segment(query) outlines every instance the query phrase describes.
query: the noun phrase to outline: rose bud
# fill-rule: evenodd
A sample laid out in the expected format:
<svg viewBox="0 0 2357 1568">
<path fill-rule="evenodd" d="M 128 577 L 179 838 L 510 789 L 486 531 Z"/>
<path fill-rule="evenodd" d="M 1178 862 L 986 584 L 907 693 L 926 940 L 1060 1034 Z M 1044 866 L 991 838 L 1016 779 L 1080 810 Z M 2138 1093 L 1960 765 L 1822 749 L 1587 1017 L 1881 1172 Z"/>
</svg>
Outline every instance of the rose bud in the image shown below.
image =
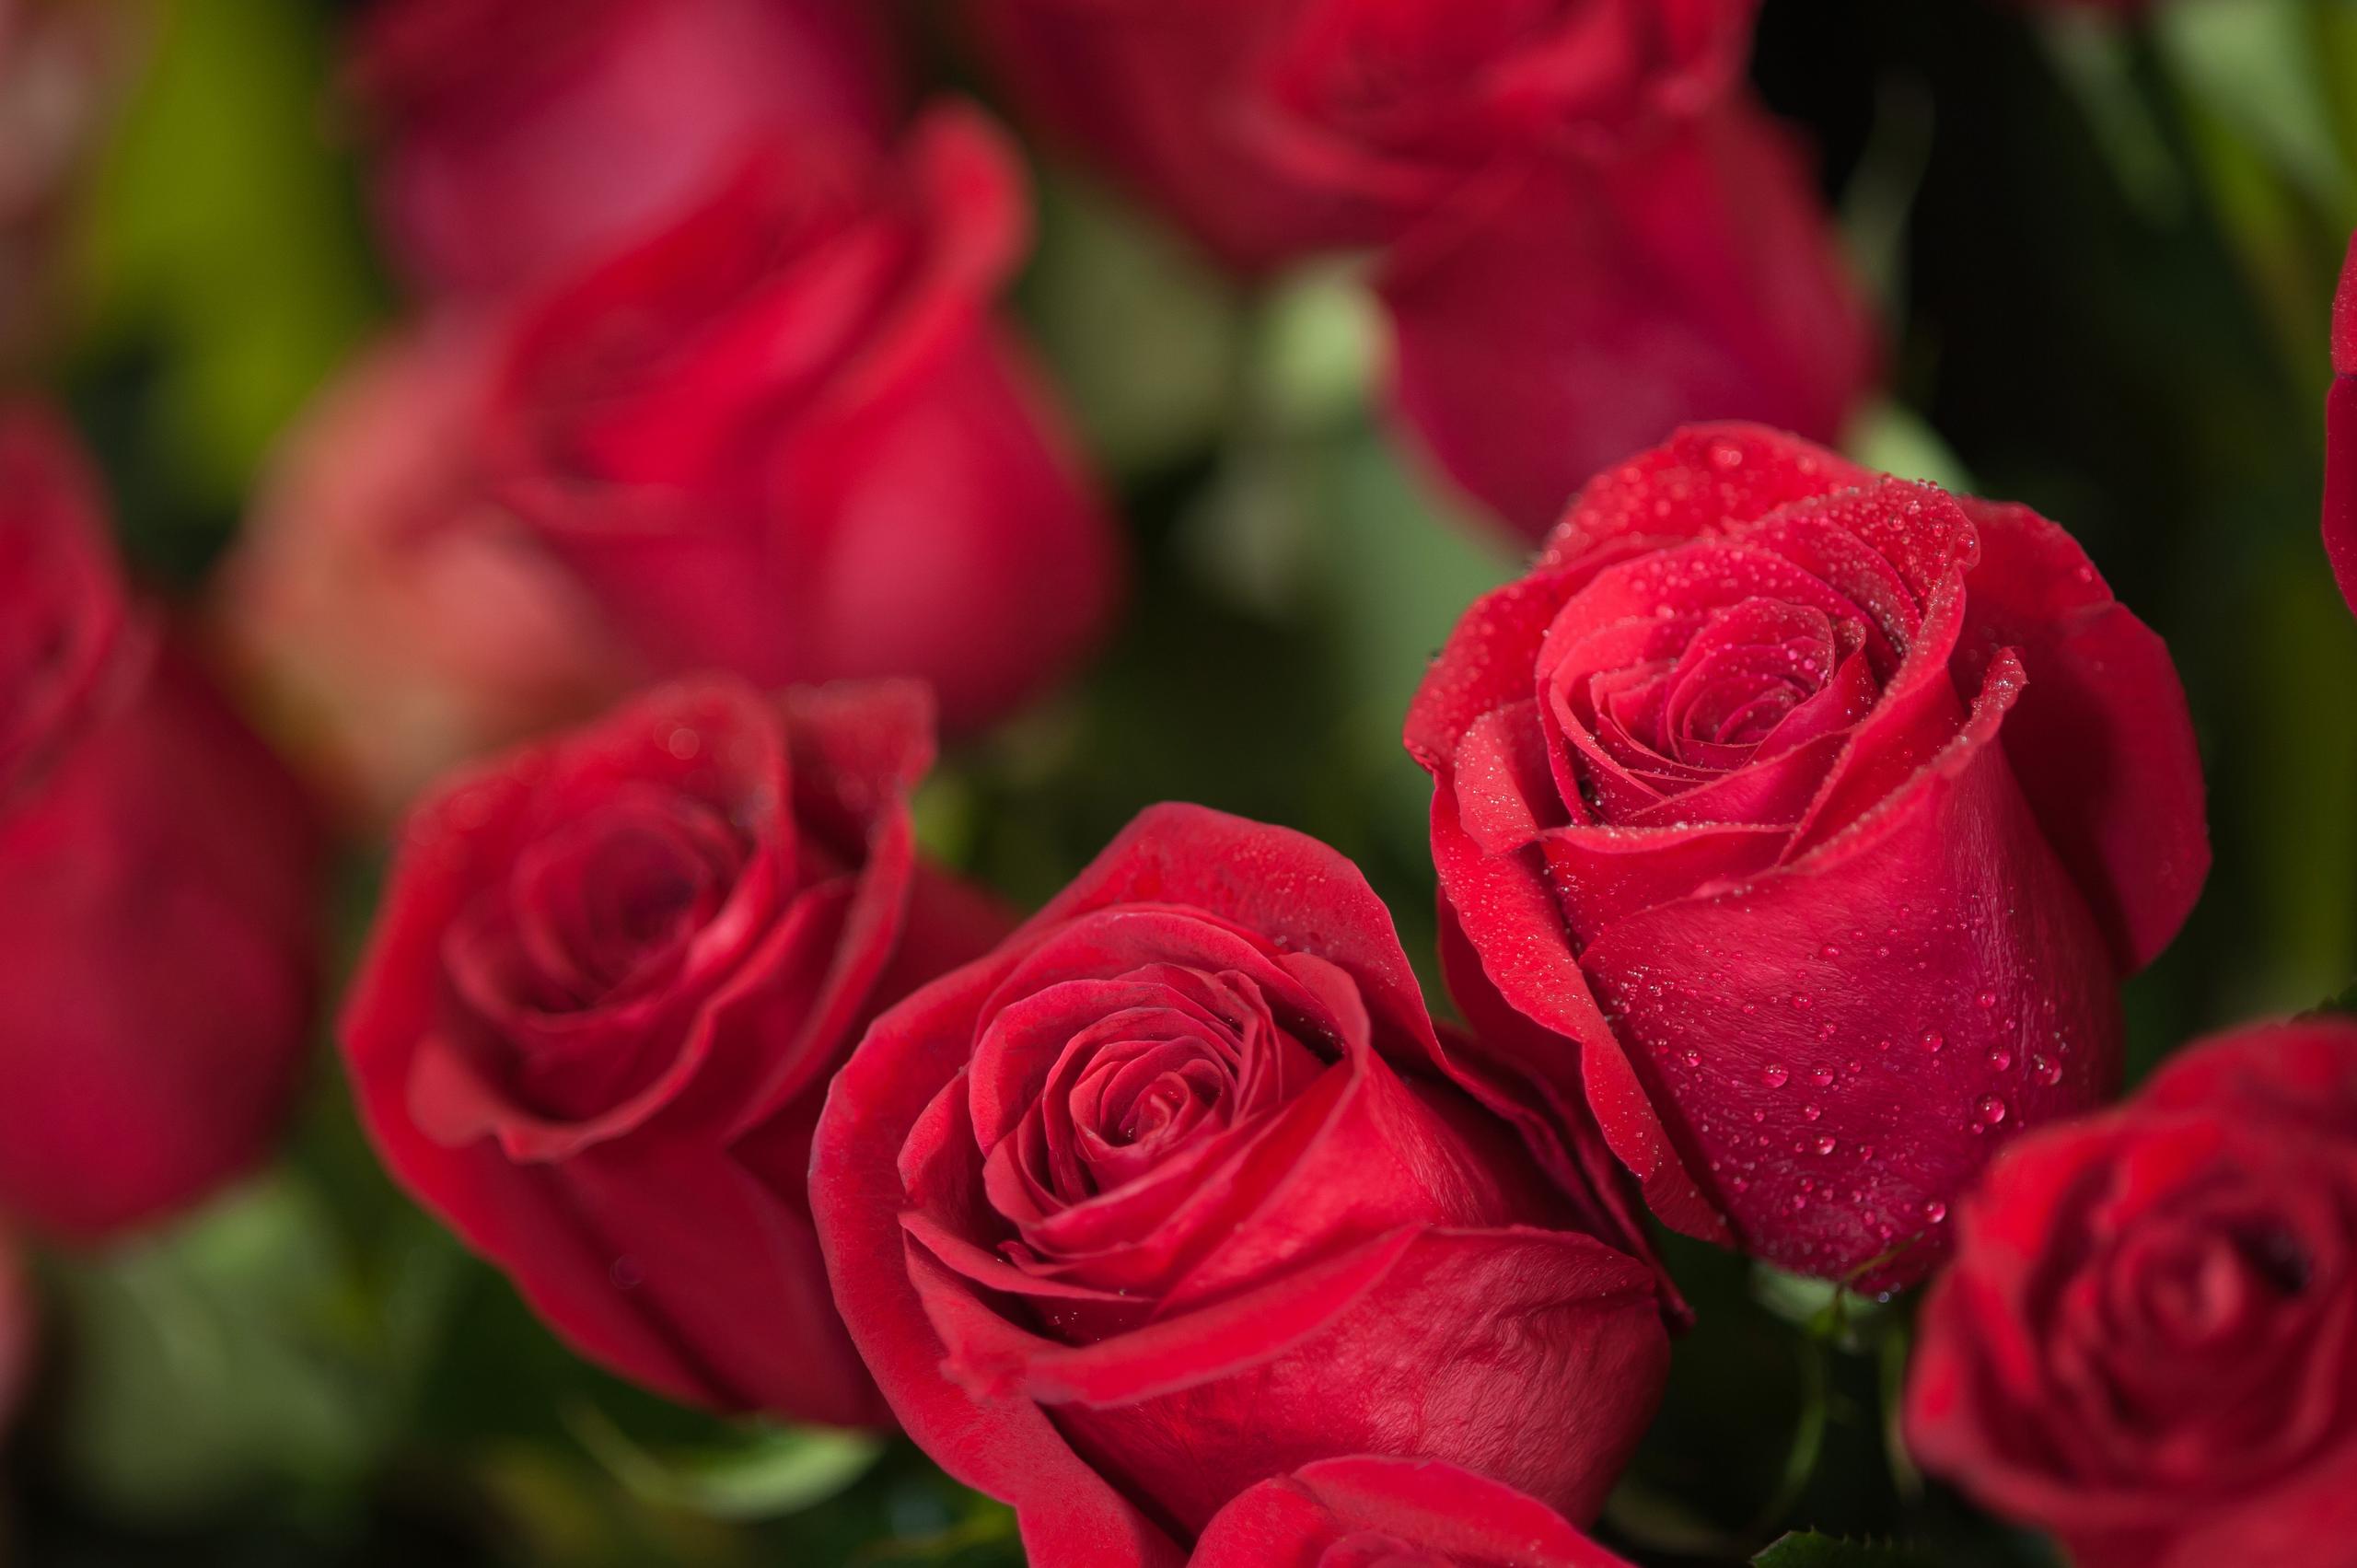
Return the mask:
<svg viewBox="0 0 2357 1568">
<path fill-rule="evenodd" d="M 381 822 L 451 764 L 594 712 L 632 684 L 633 666 L 586 592 L 528 529 L 484 497 L 470 447 L 486 397 L 495 336 L 474 323 L 446 317 L 406 331 L 368 351 L 331 387 L 285 441 L 221 577 L 214 621 L 270 705 L 290 747 L 361 822 Z"/>
<path fill-rule="evenodd" d="M 2330 348 L 2335 378 L 2328 399 L 2323 531 L 2326 550 L 2344 595 L 2357 610 L 2357 236 L 2353 236 L 2334 304 Z"/>
<path fill-rule="evenodd" d="M 1257 1483 L 1321 1458 L 1368 1452 L 1476 1467 L 1574 1519 L 1591 1518 L 1655 1409 L 1667 1360 L 1652 1271 L 1595 1234 L 1611 1224 L 1546 1180 L 1512 1130 L 1458 1086 L 1385 909 L 1351 864 L 1306 836 L 1185 805 L 1148 810 L 1058 898 L 991 955 L 927 986 L 877 1020 L 831 1089 L 813 1155 L 812 1192 L 830 1277 L 852 1333 L 903 1427 L 957 1478 L 1015 1504 L 1031 1561 L 1044 1568 L 1175 1562 L 1225 1505 Z"/>
<path fill-rule="evenodd" d="M 988 947 L 1005 928 L 993 905 L 916 860 L 906 796 L 932 761 L 931 710 L 921 687 L 899 682 L 795 691 L 773 700 L 730 678 L 714 678 L 643 694 L 589 727 L 527 747 L 454 778 L 410 816 L 341 1033 L 365 1124 L 395 1178 L 514 1281 L 552 1329 L 588 1358 L 680 1401 L 840 1423 L 874 1423 L 883 1411 L 830 1302 L 805 1195 L 810 1134 L 826 1081 L 877 1006 Z"/>
<path fill-rule="evenodd" d="M 1583 482 L 1698 419 L 1754 419 L 1830 441 L 1875 383 L 1877 334 L 1824 214 L 1812 172 L 1784 129 L 1739 95 L 1615 159 L 1565 157 L 1540 167 L 1461 221 L 1426 229 L 1387 259 L 1376 281 L 1394 329 L 1397 402 L 1401 415 L 1453 480 L 1519 531 L 1539 539 Z"/>
<path fill-rule="evenodd" d="M 2117 602 L 2074 540 L 2035 512 L 1880 476 L 1782 433 L 1736 425 L 1692 429 L 1593 481 L 1524 577 L 1473 605 L 1428 674 L 1408 717 L 1406 744 L 1436 781 L 1431 819 L 1451 986 L 1492 1048 L 1517 1057 L 1571 1106 L 1585 1104 L 1664 1221 L 1791 1269 L 1880 1289 L 1922 1277 L 1945 1250 L 1946 1210 L 1996 1148 L 2024 1129 L 2088 1109 L 2114 1088 L 2121 1063 L 2118 982 L 2167 944 L 2193 901 L 2209 865 L 2202 784 L 2182 689 L 2161 640 Z"/>
<path fill-rule="evenodd" d="M 1224 1508 L 1196 1544 L 1190 1568 L 1629 1568 L 1545 1505 L 1504 1485 L 1446 1463 L 1360 1456 L 1319 1461 L 1255 1486 Z"/>
<path fill-rule="evenodd" d="M 2350 1394 L 2357 1353 L 2357 1020 L 2322 1016 L 2233 1031 L 2171 1059 L 2126 1106 L 2019 1141 L 1960 1208 L 1957 1256 L 1926 1304 L 1906 1401 L 1905 1430 L 1914 1456 L 1995 1511 L 2058 1533 L 2079 1568 L 2331 1568 L 2346 1562 L 2357 1509 L 2357 1407 Z"/>
<path fill-rule="evenodd" d="M 926 118 L 894 167 L 842 145 L 759 156 L 674 228 L 561 290 L 529 316 L 505 366 L 488 418 L 498 493 L 579 575 L 638 650 L 660 668 L 728 668 L 764 684 L 888 674 L 930 679 L 949 722 L 967 728 L 1004 713 L 1067 671 L 1106 623 L 1118 584 L 1118 542 L 1025 358 L 992 319 L 991 304 L 1026 250 L 1026 207 L 1013 150 L 977 115 L 953 108 Z"/>
<path fill-rule="evenodd" d="M 1740 78 L 1749 43 L 1754 0 L 1509 0 L 1480 6 L 1441 0 L 1232 0 L 1209 6 L 1156 0 L 1111 6 L 1085 0 L 970 0 L 969 8 L 981 46 L 1024 106 L 1066 141 L 1109 164 L 1232 264 L 1250 272 L 1321 250 L 1385 242 L 1465 191 L 1527 160 L 1576 149 L 1596 156 L 1714 100 Z"/>
<path fill-rule="evenodd" d="M 375 195 L 386 229 L 403 263 L 431 287 L 481 293 L 521 286 L 624 241 L 685 206 L 753 140 L 788 144 L 813 134 L 851 134 L 881 145 L 897 113 L 899 94 L 887 31 L 874 0 L 376 0 L 354 38 L 353 85 L 377 122 L 385 146 Z"/>
<path fill-rule="evenodd" d="M 315 993 L 321 838 L 311 807 L 288 774 L 234 715 L 152 610 L 131 602 L 106 538 L 98 487 L 64 429 L 41 412 L 0 410 L 0 1213 L 64 1239 L 93 1240 L 184 1209 L 266 1157 L 300 1076 Z"/>
</svg>

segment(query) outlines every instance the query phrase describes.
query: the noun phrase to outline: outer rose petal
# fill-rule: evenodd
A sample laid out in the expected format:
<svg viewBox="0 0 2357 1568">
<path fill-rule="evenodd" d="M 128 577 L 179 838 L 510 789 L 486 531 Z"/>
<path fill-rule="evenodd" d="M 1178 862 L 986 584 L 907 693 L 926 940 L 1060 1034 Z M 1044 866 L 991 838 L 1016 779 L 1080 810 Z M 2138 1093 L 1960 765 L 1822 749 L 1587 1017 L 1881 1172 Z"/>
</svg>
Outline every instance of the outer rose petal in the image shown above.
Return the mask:
<svg viewBox="0 0 2357 1568">
<path fill-rule="evenodd" d="M 1830 440 L 1875 375 L 1875 333 L 1840 258 L 1811 182 L 1779 129 L 1747 103 L 1736 100 L 1611 163 L 1559 160 L 1483 215 L 1468 215 L 1412 241 L 1387 260 L 1379 285 L 1398 333 L 1398 400 L 1403 415 L 1457 483 L 1532 540 L 1543 535 L 1588 477 L 1696 420 L 1749 417 Z"/>
<path fill-rule="evenodd" d="M 1226 1505 L 1198 1541 L 1190 1568 L 1319 1568 L 1329 1547 L 1367 1535 L 1432 1552 L 1455 1568 L 1628 1568 L 1542 1504 L 1492 1480 L 1446 1463 L 1369 1457 L 1322 1460 L 1260 1484 Z"/>
<path fill-rule="evenodd" d="M 2345 597 L 2357 610 L 2357 234 L 2353 236 L 2334 304 L 2331 350 L 2336 379 L 2328 398 L 2323 531 L 2326 551 Z"/>
<path fill-rule="evenodd" d="M 1137 1403 L 1102 1407 L 1082 1400 L 1055 1407 L 1075 1447 L 1104 1469 L 1151 1487 L 1187 1527 L 1201 1530 L 1223 1503 L 1256 1480 L 1341 1449 L 1387 1444 L 1413 1451 L 1441 1448 L 1538 1495 L 1571 1518 L 1593 1519 L 1650 1419 L 1669 1358 L 1649 1271 L 1592 1237 L 1553 1231 L 1427 1232 L 1412 1240 L 1393 1267 L 1313 1333 L 1265 1365 Z M 1172 1437 L 1185 1444 L 1190 1460 L 1173 1469 Z M 1531 1376 L 1534 1353 L 1546 1376 Z"/>
<path fill-rule="evenodd" d="M 2063 529 L 2023 505 L 1967 500 L 1980 536 L 1982 557 L 1968 577 L 1966 643 L 1976 665 L 2001 646 L 2019 650 L 2028 681 L 2003 730 L 2004 750 L 2045 834 L 2086 894 L 2122 975 L 2142 969 L 2174 938 L 2199 895 L 2210 865 L 2203 780 L 2186 695 L 2163 639 L 2115 599 L 2077 543 Z"/>
<path fill-rule="evenodd" d="M 970 731 L 1067 678 L 1101 640 L 1119 610 L 1124 567 L 1118 536 L 1028 352 L 1011 334 L 992 328 L 974 334 L 935 369 L 922 393 L 809 434 L 788 474 L 795 506 L 811 505 L 834 519 L 807 572 L 793 584 L 794 614 L 807 630 L 814 679 L 914 673 L 932 681 L 949 727 Z"/>
<path fill-rule="evenodd" d="M 59 754 L 33 794 L 0 813 L 0 1206 L 31 1226 L 77 1239 L 94 1239 L 181 1211 L 266 1157 L 300 1078 L 315 997 L 322 839 L 310 802 L 176 645 L 123 649 L 128 688 Z"/>
<path fill-rule="evenodd" d="M 1490 938 L 1477 964 L 1461 956 L 1448 965 L 1451 985 L 1470 1018 L 1481 1018 L 1492 989 L 1548 1038 L 1524 1037 L 1525 1064 L 1563 1101 L 1588 1106 L 1607 1145 L 1636 1178 L 1648 1205 L 1673 1229 L 1725 1244 L 1734 1238 L 1725 1215 L 1677 1151 L 1597 1004 L 1588 980 L 1561 934 L 1562 917 L 1538 871 L 1523 861 L 1481 855 L 1457 823 L 1453 799 L 1445 786 L 1434 791 L 1433 846 L 1444 900 L 1457 912 L 1456 930 L 1475 922 Z"/>
</svg>

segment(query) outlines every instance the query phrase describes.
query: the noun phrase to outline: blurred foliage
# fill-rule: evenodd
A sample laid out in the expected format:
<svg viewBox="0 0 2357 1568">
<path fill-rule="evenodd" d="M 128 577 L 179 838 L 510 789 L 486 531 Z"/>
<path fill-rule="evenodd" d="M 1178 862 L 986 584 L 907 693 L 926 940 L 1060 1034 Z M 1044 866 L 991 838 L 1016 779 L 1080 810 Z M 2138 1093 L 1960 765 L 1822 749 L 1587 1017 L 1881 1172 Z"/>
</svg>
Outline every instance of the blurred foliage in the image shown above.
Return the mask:
<svg viewBox="0 0 2357 1568">
<path fill-rule="evenodd" d="M 2130 991 L 2134 1071 L 2200 1031 L 2337 993 L 2357 970 L 2357 632 L 2316 546 L 2328 300 L 2357 204 L 2357 8 L 2339 0 L 2173 0 L 2146 31 L 1988 0 L 1768 0 L 1756 73 L 1770 101 L 1817 142 L 1854 253 L 1887 310 L 1892 393 L 1852 431 L 1852 449 L 1878 467 L 2029 502 L 2078 533 L 2123 599 L 2166 635 L 2184 670 L 2211 780 L 2217 867 L 2189 931 Z M 307 1115 L 279 1167 L 166 1235 L 43 1269 L 52 1367 L 10 1454 L 8 1524 L 27 1564 L 962 1565 L 1021 1561 L 1007 1511 L 947 1481 L 909 1445 L 726 1423 L 676 1410 L 586 1368 L 381 1176 L 325 1051 Z M 1399 718 L 1423 666 L 1469 598 L 1515 572 L 1516 552 L 1390 437 L 1378 390 L 1387 344 L 1352 263 L 1318 266 L 1248 298 L 1117 195 L 1052 165 L 1040 170 L 1040 248 L 1018 301 L 1134 529 L 1135 596 L 1120 638 L 1074 692 L 951 758 L 919 803 L 927 844 L 1022 902 L 1044 900 L 1144 803 L 1186 797 L 1315 832 L 1364 865 L 1422 963 L 1434 935 L 1423 778 L 1398 746 Z M 64 389 L 110 470 L 134 559 L 189 592 L 226 540 L 272 437 L 386 308 L 331 57 L 342 8 L 322 0 L 121 0 L 146 21 L 145 67 L 78 215 L 66 351 L 40 373 Z M 1913 1470 L 1894 1431 L 1912 1304 L 1865 1302 L 1674 1237 L 1664 1243 L 1701 1325 L 1680 1343 L 1662 1414 L 1600 1529 L 1646 1563 L 1845 1568 L 2053 1563 L 2050 1547 L 1980 1516 Z M 376 882 L 354 865 L 344 940 L 357 940 Z"/>
</svg>

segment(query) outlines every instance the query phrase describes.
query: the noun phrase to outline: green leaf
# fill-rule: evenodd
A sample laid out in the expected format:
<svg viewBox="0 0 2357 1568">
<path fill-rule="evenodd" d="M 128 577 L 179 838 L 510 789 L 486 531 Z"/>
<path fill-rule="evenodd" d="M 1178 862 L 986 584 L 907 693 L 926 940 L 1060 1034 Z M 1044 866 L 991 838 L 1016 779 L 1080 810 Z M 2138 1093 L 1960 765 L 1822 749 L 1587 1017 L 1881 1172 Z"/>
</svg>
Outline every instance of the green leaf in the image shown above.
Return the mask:
<svg viewBox="0 0 2357 1568">
<path fill-rule="evenodd" d="M 64 1464 L 76 1489 L 116 1510 L 148 1520 L 169 1520 L 206 1510 L 259 1483 L 282 1481 L 334 1488 L 363 1475 L 389 1437 L 398 1412 L 372 1328 L 358 1312 L 330 1216 L 308 1191 L 279 1174 L 240 1190 L 172 1231 L 100 1254 L 52 1260 L 50 1272 L 71 1326 L 59 1436 Z"/>
<path fill-rule="evenodd" d="M 735 1522 L 770 1518 L 799 1512 L 839 1494 L 866 1473 L 883 1452 L 883 1441 L 869 1434 L 812 1427 L 749 1426 L 739 1442 L 725 1446 L 659 1451 L 642 1446 L 600 1410 L 584 1401 L 567 1411 L 567 1423 L 586 1448 L 635 1495 L 651 1504 Z"/>
<path fill-rule="evenodd" d="M 1035 335 L 1089 445 L 1105 466 L 1118 474 L 1143 471 L 1183 459 L 1213 444 L 1225 422 L 1241 345 L 1240 308 L 1225 282 L 1171 232 L 1091 182 L 1051 172 L 1039 183 L 1039 242 L 1021 296 Z"/>
<path fill-rule="evenodd" d="M 2180 0 L 2154 15 L 2154 31 L 2175 79 L 2257 150 L 2276 171 L 2328 213 L 2343 214 L 2350 208 L 2351 171 L 2341 154 L 2305 0 Z"/>
<path fill-rule="evenodd" d="M 1852 424 L 1844 445 L 1849 455 L 1863 465 L 1900 478 L 1930 483 L 1953 493 L 1973 494 L 1975 485 L 1964 463 L 1934 428 L 1912 410 L 1886 400 L 1863 412 Z"/>
<path fill-rule="evenodd" d="M 1888 1543 L 1855 1542 L 1811 1532 L 1793 1532 L 1781 1539 L 1753 1559 L 1756 1568 L 1942 1568 L 1946 1560 L 1928 1550 Z"/>
<path fill-rule="evenodd" d="M 328 75 L 326 24 L 302 0 L 177 0 L 159 6 L 152 57 L 100 167 L 78 239 L 75 284 L 97 354 L 157 354 L 157 436 L 177 488 L 215 504 L 233 504 L 273 436 L 366 329 L 378 308 L 378 291 L 346 164 L 321 134 L 328 110 L 319 85 Z"/>
</svg>

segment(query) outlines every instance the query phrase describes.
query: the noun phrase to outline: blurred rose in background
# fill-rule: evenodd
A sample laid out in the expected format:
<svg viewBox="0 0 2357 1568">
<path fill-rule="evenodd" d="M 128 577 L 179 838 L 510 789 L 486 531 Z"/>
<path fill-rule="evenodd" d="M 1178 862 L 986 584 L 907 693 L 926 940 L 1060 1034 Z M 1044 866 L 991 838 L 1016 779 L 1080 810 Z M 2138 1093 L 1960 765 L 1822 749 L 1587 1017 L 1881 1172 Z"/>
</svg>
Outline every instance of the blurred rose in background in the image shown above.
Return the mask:
<svg viewBox="0 0 2357 1568">
<path fill-rule="evenodd" d="M 269 1156 L 307 1054 L 320 945 L 321 841 L 308 801 L 278 761 L 228 709 L 181 637 L 120 580 L 94 477 L 51 415 L 20 407 L 0 413 L 0 1212 L 44 1233 L 91 1239 L 181 1210 Z"/>
<path fill-rule="evenodd" d="M 854 135 L 880 146 L 897 115 L 900 94 L 885 7 L 869 0 L 573 0 L 559 6 L 507 0 L 389 0 L 367 10 L 354 40 L 351 81 L 379 126 L 384 147 L 375 193 L 389 241 L 409 272 L 429 292 L 490 293 L 525 285 L 628 239 L 702 192 L 714 173 L 751 144 L 788 145 L 808 136 Z"/>
</svg>

